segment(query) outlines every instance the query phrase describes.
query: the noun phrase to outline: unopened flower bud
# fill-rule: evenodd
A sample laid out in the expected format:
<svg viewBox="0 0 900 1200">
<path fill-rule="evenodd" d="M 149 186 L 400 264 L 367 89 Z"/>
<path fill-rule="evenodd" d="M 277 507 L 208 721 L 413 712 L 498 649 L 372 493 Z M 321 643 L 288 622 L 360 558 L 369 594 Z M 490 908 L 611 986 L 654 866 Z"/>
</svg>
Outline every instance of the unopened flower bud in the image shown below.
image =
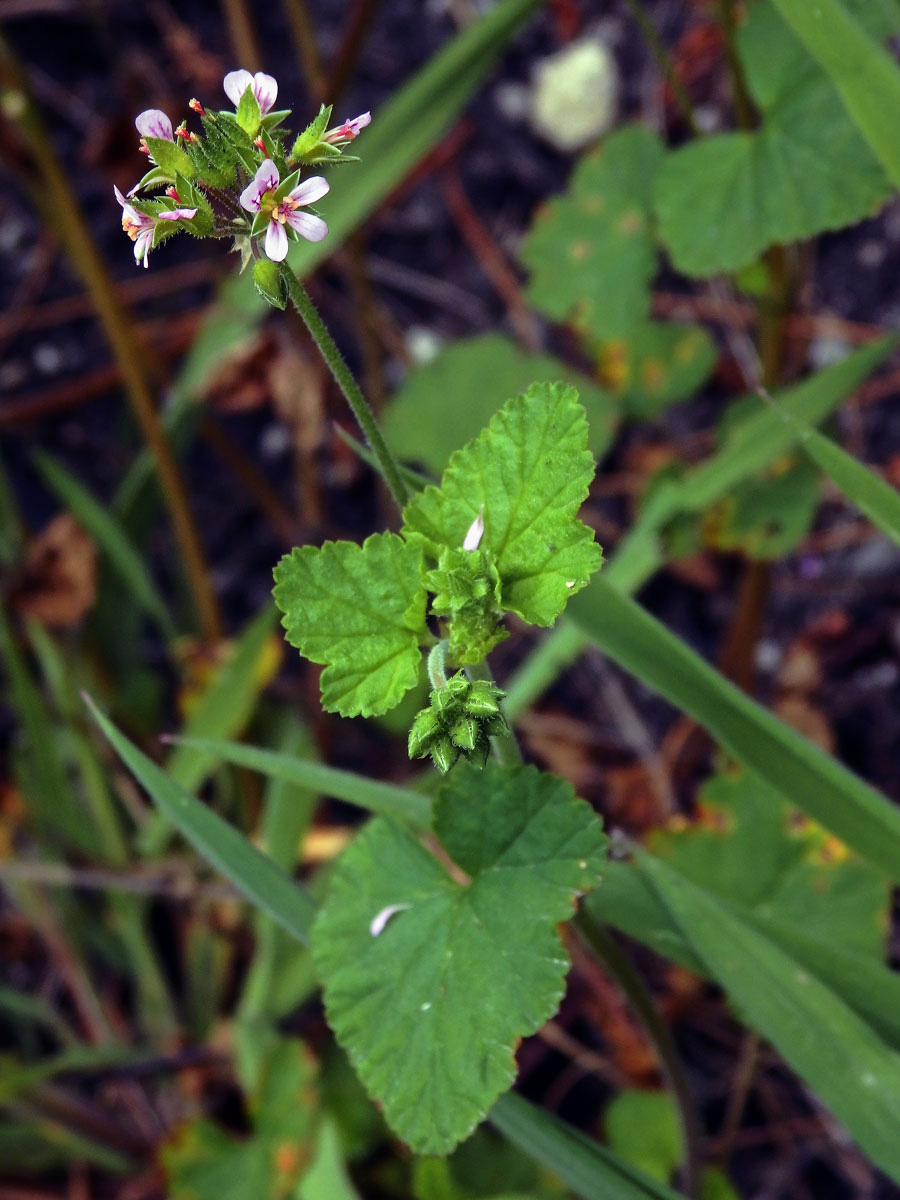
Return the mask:
<svg viewBox="0 0 900 1200">
<path fill-rule="evenodd" d="M 436 767 L 442 774 L 446 774 L 459 758 L 460 750 L 452 742 L 449 737 L 442 737 L 435 742 L 431 749 L 432 758 Z"/>
<path fill-rule="evenodd" d="M 180 199 L 177 191 L 174 185 L 169 185 L 165 190 L 165 195 L 178 203 Z"/>
<path fill-rule="evenodd" d="M 189 108 L 202 117 L 205 115 L 205 110 L 201 102 L 197 98 L 192 98 L 189 102 Z"/>
<path fill-rule="evenodd" d="M 174 131 L 175 138 L 188 139 L 189 135 L 187 129 L 186 122 L 183 121 Z"/>
</svg>

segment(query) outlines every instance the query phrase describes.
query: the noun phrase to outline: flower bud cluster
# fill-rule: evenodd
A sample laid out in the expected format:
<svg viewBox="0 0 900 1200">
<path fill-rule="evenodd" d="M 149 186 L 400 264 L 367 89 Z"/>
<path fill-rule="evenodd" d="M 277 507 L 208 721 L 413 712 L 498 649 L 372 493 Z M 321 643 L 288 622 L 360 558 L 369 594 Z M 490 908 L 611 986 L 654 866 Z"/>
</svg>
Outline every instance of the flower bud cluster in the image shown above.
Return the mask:
<svg viewBox="0 0 900 1200">
<path fill-rule="evenodd" d="M 286 258 L 291 240 L 321 241 L 329 232 L 325 221 L 308 208 L 330 191 L 330 184 L 321 176 L 304 174 L 312 164 L 353 160 L 343 149 L 372 119 L 368 112 L 328 129 L 332 108 L 326 105 L 298 138 L 280 128 L 291 111 L 274 109 L 279 87 L 272 76 L 240 70 L 226 74 L 222 85 L 235 111 L 211 111 L 195 98 L 187 105 L 200 121 L 201 131 L 190 131 L 186 120 L 175 128 L 167 114 L 154 108 L 141 113 L 134 121 L 141 137 L 140 148 L 149 158 L 151 168 L 125 198 L 116 188 L 116 196 L 123 210 L 122 227 L 135 244 L 135 260 L 147 267 L 149 255 L 165 238 L 182 230 L 198 237 L 232 237 L 245 265 L 251 258 L 278 263 Z M 269 272 L 261 271 L 257 286 L 272 304 L 281 298 Z"/>
<path fill-rule="evenodd" d="M 432 690 L 429 706 L 419 711 L 413 722 L 409 737 L 409 754 L 411 758 L 421 758 L 430 755 L 436 768 L 445 774 L 461 755 L 483 767 L 490 750 L 490 737 L 507 734 L 508 728 L 500 706 L 506 694 L 488 681 L 471 682 L 460 672 L 450 678 L 445 685 Z"/>
</svg>

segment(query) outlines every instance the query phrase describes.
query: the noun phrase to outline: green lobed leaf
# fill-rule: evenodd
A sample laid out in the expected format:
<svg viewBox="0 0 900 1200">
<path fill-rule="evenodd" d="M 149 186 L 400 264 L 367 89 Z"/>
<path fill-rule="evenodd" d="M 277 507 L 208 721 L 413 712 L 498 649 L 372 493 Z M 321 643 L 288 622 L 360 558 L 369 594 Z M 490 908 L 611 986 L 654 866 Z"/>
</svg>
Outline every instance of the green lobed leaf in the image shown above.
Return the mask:
<svg viewBox="0 0 900 1200">
<path fill-rule="evenodd" d="M 483 511 L 484 531 L 479 548 L 491 552 L 500 574 L 502 606 L 532 624 L 549 625 L 557 618 L 571 595 L 584 588 L 603 558 L 590 529 L 576 518 L 593 476 L 594 462 L 587 448 L 587 423 L 575 389 L 561 384 L 538 384 L 507 403 L 478 437 L 452 456 L 439 487 L 429 487 L 411 500 L 404 511 L 405 535 L 423 539 L 427 550 L 436 557 L 441 546 L 461 547 L 473 520 Z"/>
<path fill-rule="evenodd" d="M 455 770 L 439 794 L 435 807 L 435 832 L 458 870 L 452 873 L 401 826 L 382 817 L 370 822 L 341 859 L 313 929 L 314 955 L 322 978 L 329 1022 L 392 1128 L 418 1153 L 445 1154 L 481 1120 L 515 1075 L 514 1049 L 520 1038 L 536 1031 L 552 1014 L 561 999 L 568 962 L 556 925 L 571 915 L 576 895 L 597 884 L 605 845 L 600 822 L 566 782 L 528 767 L 505 769 L 491 763 L 481 772 L 466 765 Z"/>
<path fill-rule="evenodd" d="M 526 294 L 535 306 L 556 320 L 568 322 L 598 337 L 623 337 L 649 313 L 649 285 L 658 265 L 652 229 L 651 204 L 653 181 L 665 151 L 656 133 L 636 124 L 617 131 L 598 150 L 580 159 L 564 195 L 551 200 L 540 210 L 522 248 L 522 261 L 532 273 Z"/>
<path fill-rule="evenodd" d="M 671 405 L 692 395 L 706 380 L 716 363 L 718 351 L 710 335 L 700 326 L 669 322 L 644 321 L 620 339 L 589 342 L 589 350 L 598 360 L 600 377 L 622 406 L 627 415 L 641 419 L 655 417 Z"/>
<path fill-rule="evenodd" d="M 900 128 L 897 118 L 900 113 L 900 71 L 894 58 L 868 34 L 861 20 L 855 19 L 851 7 L 838 0 L 818 0 L 814 6 L 803 0 L 772 0 L 781 16 L 825 71 L 837 89 L 849 114 L 896 186 L 900 186 Z"/>
<path fill-rule="evenodd" d="M 419 644 L 430 639 L 425 623 L 426 592 L 421 582 L 422 549 L 393 534 L 372 534 L 361 546 L 347 542 L 327 542 L 321 548 L 307 546 L 296 548 L 276 566 L 274 597 L 282 613 L 287 640 L 311 661 L 327 665 L 321 679 L 323 707 L 346 716 L 382 714 L 395 706 L 417 681 L 420 657 Z"/>
<path fill-rule="evenodd" d="M 511 339 L 499 334 L 488 334 L 456 341 L 441 349 L 432 362 L 412 371 L 386 409 L 383 428 L 387 442 L 399 458 L 423 464 L 437 476 L 444 468 L 451 453 L 476 436 L 509 397 L 520 393 L 536 382 L 565 381 L 577 388 L 589 422 L 589 446 L 596 456 L 602 455 L 610 444 L 618 422 L 617 406 L 607 391 L 550 354 L 524 352 Z M 464 405 L 453 399 L 464 395 Z"/>
<path fill-rule="evenodd" d="M 882 872 L 850 854 L 843 845 L 817 825 L 801 817 L 795 809 L 754 774 L 735 770 L 709 779 L 700 792 L 696 820 L 650 834 L 647 847 L 680 873 L 710 891 L 762 915 L 796 925 L 807 934 L 877 961 L 883 957 L 891 886 Z"/>
<path fill-rule="evenodd" d="M 683 934 L 750 1023 L 768 1040 L 835 1114 L 874 1162 L 895 1180 L 900 1179 L 900 1147 L 896 1134 L 896 1115 L 900 1101 L 900 1055 L 889 1048 L 859 1016 L 814 975 L 803 970 L 775 944 L 705 892 L 651 856 L 640 851 L 637 863 L 680 927 Z"/>
<path fill-rule="evenodd" d="M 763 115 L 760 128 L 752 132 L 728 133 L 697 140 L 667 156 L 657 176 L 655 199 L 660 234 L 676 267 L 687 275 L 706 276 L 745 267 L 770 245 L 788 243 L 841 227 L 873 214 L 892 191 L 880 164 L 857 131 L 833 85 L 766 0 L 758 0 L 739 34 L 739 49 L 750 89 Z M 842 56 L 845 47 L 840 43 L 833 52 Z"/>
</svg>

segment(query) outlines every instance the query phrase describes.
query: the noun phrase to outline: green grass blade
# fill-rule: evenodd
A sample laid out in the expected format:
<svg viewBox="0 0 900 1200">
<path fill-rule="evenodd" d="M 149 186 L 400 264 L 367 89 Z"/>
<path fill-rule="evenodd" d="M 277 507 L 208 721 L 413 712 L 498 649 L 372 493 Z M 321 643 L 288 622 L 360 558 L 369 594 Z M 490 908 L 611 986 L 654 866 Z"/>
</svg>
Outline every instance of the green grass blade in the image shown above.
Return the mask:
<svg viewBox="0 0 900 1200">
<path fill-rule="evenodd" d="M 842 946 L 810 936 L 800 927 L 762 914 L 718 895 L 717 902 L 728 905 L 734 913 L 776 944 L 802 967 L 816 975 L 864 1019 L 890 1045 L 900 1051 L 900 975 L 877 960 L 846 951 Z M 603 885 L 582 902 L 594 918 L 645 944 L 661 955 L 701 975 L 706 974 L 705 967 L 683 935 L 680 928 L 641 873 L 630 864 L 612 862 L 607 865 Z"/>
<path fill-rule="evenodd" d="M 140 553 L 107 508 L 100 504 L 76 478 L 50 457 L 42 453 L 36 453 L 35 462 L 46 483 L 100 547 L 112 568 L 128 588 L 137 604 L 156 622 L 165 640 L 170 643 L 175 640 L 177 633 L 172 617 L 148 570 Z"/>
<path fill-rule="evenodd" d="M 798 445 L 848 499 L 883 533 L 900 547 L 900 493 L 831 439 L 806 425 L 802 425 L 784 413 L 784 419 L 792 425 L 798 437 Z"/>
<path fill-rule="evenodd" d="M 392 816 L 424 831 L 431 826 L 431 805 L 428 798 L 415 792 L 371 779 L 367 777 L 281 752 L 215 739 L 177 738 L 177 743 L 198 749 L 213 759 L 254 770 L 271 778 L 312 790 L 318 793 L 351 803 L 377 814 Z"/>
<path fill-rule="evenodd" d="M 796 442 L 801 427 L 815 425 L 825 420 L 858 385 L 894 351 L 899 339 L 893 335 L 876 341 L 804 381 L 777 394 L 778 411 L 760 401 L 760 410 L 740 423 L 722 447 L 678 481 L 670 481 L 652 497 L 603 570 L 603 579 L 627 594 L 633 594 L 666 563 L 659 531 L 681 513 L 702 511 L 725 496 L 730 489 L 773 462 Z M 582 633 L 564 619 L 550 635 L 543 639 L 507 684 L 506 714 L 513 720 L 528 707 L 589 644 Z M 790 418 L 799 424 L 793 427 L 785 423 Z"/>
<path fill-rule="evenodd" d="M 900 186 L 900 71 L 895 60 L 859 23 L 840 0 L 774 0 L 775 7 L 834 83 L 853 121 L 876 155 L 894 184 Z"/>
<path fill-rule="evenodd" d="M 638 852 L 637 864 L 675 918 L 683 934 L 751 1026 L 768 1039 L 846 1127 L 873 1161 L 895 1180 L 900 1180 L 900 1141 L 897 1137 L 897 1113 L 900 1109 L 900 1056 L 886 1045 L 863 1020 L 813 974 L 799 969 L 793 959 L 710 895 L 646 853 Z"/>
<path fill-rule="evenodd" d="M 865 858 L 885 871 L 892 880 L 900 879 L 900 812 L 876 791 L 738 689 L 636 603 L 599 576 L 588 590 L 569 601 L 568 612 L 587 638 L 612 659 L 706 728 L 734 757 L 784 795 L 789 802 L 825 826 Z"/>
<path fill-rule="evenodd" d="M 681 1194 L 654 1180 L 604 1147 L 514 1093 L 509 1093 L 498 1101 L 488 1117 L 491 1123 L 515 1145 L 557 1176 L 584 1200 L 683 1200 Z"/>
<path fill-rule="evenodd" d="M 205 691 L 197 701 L 183 728 L 183 734 L 193 737 L 226 738 L 241 731 L 251 717 L 266 679 L 262 669 L 268 641 L 277 622 L 277 611 L 272 603 L 267 603 L 258 615 L 249 622 L 232 648 L 230 656 L 212 677 Z M 165 770 L 175 782 L 190 793 L 198 790 L 211 773 L 214 764 L 209 754 L 193 746 L 177 745 L 165 763 Z M 142 852 L 152 857 L 161 853 L 167 844 L 170 832 L 165 821 L 160 817 L 143 831 L 140 842 Z"/>
<path fill-rule="evenodd" d="M 209 863 L 297 939 L 306 944 L 314 910 L 313 902 L 302 888 L 293 882 L 234 828 L 191 795 L 133 745 L 89 699 L 84 697 L 94 718 L 119 756 L 164 815 Z"/>
</svg>

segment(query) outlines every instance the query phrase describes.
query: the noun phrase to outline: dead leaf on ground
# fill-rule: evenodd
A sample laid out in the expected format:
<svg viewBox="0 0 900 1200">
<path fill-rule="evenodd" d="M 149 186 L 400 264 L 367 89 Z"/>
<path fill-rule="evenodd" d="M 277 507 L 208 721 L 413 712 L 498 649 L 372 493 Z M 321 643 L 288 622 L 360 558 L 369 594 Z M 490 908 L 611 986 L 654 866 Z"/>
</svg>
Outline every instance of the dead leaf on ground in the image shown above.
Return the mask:
<svg viewBox="0 0 900 1200">
<path fill-rule="evenodd" d="M 96 597 L 96 548 L 89 536 L 70 514 L 62 513 L 55 517 L 31 543 L 21 574 L 11 597 L 11 606 L 23 616 L 32 618 L 45 625 L 56 628 L 71 628 L 79 625 L 93 605 Z"/>
</svg>

